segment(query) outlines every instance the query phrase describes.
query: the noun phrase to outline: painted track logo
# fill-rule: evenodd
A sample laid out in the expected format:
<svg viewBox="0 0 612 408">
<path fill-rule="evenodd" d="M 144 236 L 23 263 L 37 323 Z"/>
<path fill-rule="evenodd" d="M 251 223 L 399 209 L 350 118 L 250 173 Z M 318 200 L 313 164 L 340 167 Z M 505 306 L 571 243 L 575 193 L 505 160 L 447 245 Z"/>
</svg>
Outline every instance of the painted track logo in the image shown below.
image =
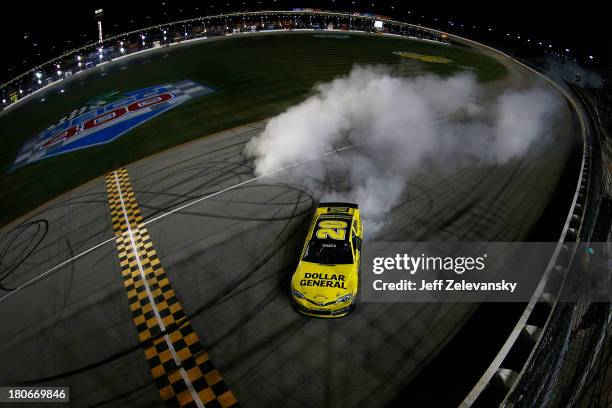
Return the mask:
<svg viewBox="0 0 612 408">
<path fill-rule="evenodd" d="M 445 57 L 439 56 L 427 55 L 419 54 L 414 52 L 400 51 L 394 51 L 393 54 L 397 55 L 403 58 L 407 58 L 414 59 L 424 62 L 436 63 L 440 63 L 447 64 L 454 61 Z"/>
<path fill-rule="evenodd" d="M 42 159 L 94 146 L 111 142 L 137 126 L 158 115 L 191 99 L 214 92 L 212 88 L 206 87 L 192 81 L 182 81 L 174 84 L 160 85 L 125 93 L 114 91 L 87 103 L 33 138 L 23 146 L 13 165 L 12 170 Z"/>
</svg>

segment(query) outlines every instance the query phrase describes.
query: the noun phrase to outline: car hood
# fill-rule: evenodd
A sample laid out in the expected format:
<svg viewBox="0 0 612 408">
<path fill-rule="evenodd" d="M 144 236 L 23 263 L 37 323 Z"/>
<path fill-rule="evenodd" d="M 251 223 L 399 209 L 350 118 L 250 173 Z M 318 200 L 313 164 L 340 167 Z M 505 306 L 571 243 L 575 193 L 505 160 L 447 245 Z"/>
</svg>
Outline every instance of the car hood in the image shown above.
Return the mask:
<svg viewBox="0 0 612 408">
<path fill-rule="evenodd" d="M 357 268 L 356 264 L 327 265 L 317 264 L 303 261 L 301 261 L 292 278 L 292 288 L 302 293 L 308 299 L 317 303 L 323 303 L 334 302 L 339 297 L 356 292 L 357 280 L 356 272 Z"/>
</svg>

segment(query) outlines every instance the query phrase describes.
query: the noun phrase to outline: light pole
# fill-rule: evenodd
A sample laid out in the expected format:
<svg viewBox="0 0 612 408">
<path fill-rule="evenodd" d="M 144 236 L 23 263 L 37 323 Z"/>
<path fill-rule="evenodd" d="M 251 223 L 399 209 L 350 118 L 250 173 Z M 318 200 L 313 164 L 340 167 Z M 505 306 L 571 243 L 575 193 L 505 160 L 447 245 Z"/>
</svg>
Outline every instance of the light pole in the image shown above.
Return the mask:
<svg viewBox="0 0 612 408">
<path fill-rule="evenodd" d="M 96 19 L 97 23 L 98 31 L 98 42 L 101 43 L 103 42 L 102 23 L 103 9 L 98 9 L 94 11 L 94 15 Z"/>
</svg>

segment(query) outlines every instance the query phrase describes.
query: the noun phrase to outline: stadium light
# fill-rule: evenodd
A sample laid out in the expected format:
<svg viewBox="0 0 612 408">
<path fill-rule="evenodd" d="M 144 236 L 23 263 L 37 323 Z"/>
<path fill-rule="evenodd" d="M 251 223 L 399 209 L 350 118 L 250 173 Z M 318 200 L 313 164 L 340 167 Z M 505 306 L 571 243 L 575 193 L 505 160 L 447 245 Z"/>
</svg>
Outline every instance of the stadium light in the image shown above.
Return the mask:
<svg viewBox="0 0 612 408">
<path fill-rule="evenodd" d="M 103 9 L 98 9 L 93 12 L 97 21 L 98 33 L 98 42 L 101 44 L 103 41 L 102 23 Z"/>
</svg>

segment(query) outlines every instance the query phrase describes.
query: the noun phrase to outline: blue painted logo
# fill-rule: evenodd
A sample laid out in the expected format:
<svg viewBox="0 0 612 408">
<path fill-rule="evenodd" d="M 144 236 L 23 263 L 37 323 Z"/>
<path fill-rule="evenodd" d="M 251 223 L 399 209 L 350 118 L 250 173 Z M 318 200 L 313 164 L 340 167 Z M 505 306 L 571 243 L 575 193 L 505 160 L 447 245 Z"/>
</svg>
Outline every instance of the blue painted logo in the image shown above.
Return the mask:
<svg viewBox="0 0 612 408">
<path fill-rule="evenodd" d="M 111 142 L 135 127 L 160 114 L 173 108 L 190 99 L 214 92 L 212 88 L 208 88 L 191 81 L 183 81 L 178 83 L 155 86 L 126 93 L 112 92 L 86 104 L 44 131 L 40 133 L 24 145 L 13 165 L 12 170 L 30 163 L 49 157 L 93 146 Z"/>
</svg>

